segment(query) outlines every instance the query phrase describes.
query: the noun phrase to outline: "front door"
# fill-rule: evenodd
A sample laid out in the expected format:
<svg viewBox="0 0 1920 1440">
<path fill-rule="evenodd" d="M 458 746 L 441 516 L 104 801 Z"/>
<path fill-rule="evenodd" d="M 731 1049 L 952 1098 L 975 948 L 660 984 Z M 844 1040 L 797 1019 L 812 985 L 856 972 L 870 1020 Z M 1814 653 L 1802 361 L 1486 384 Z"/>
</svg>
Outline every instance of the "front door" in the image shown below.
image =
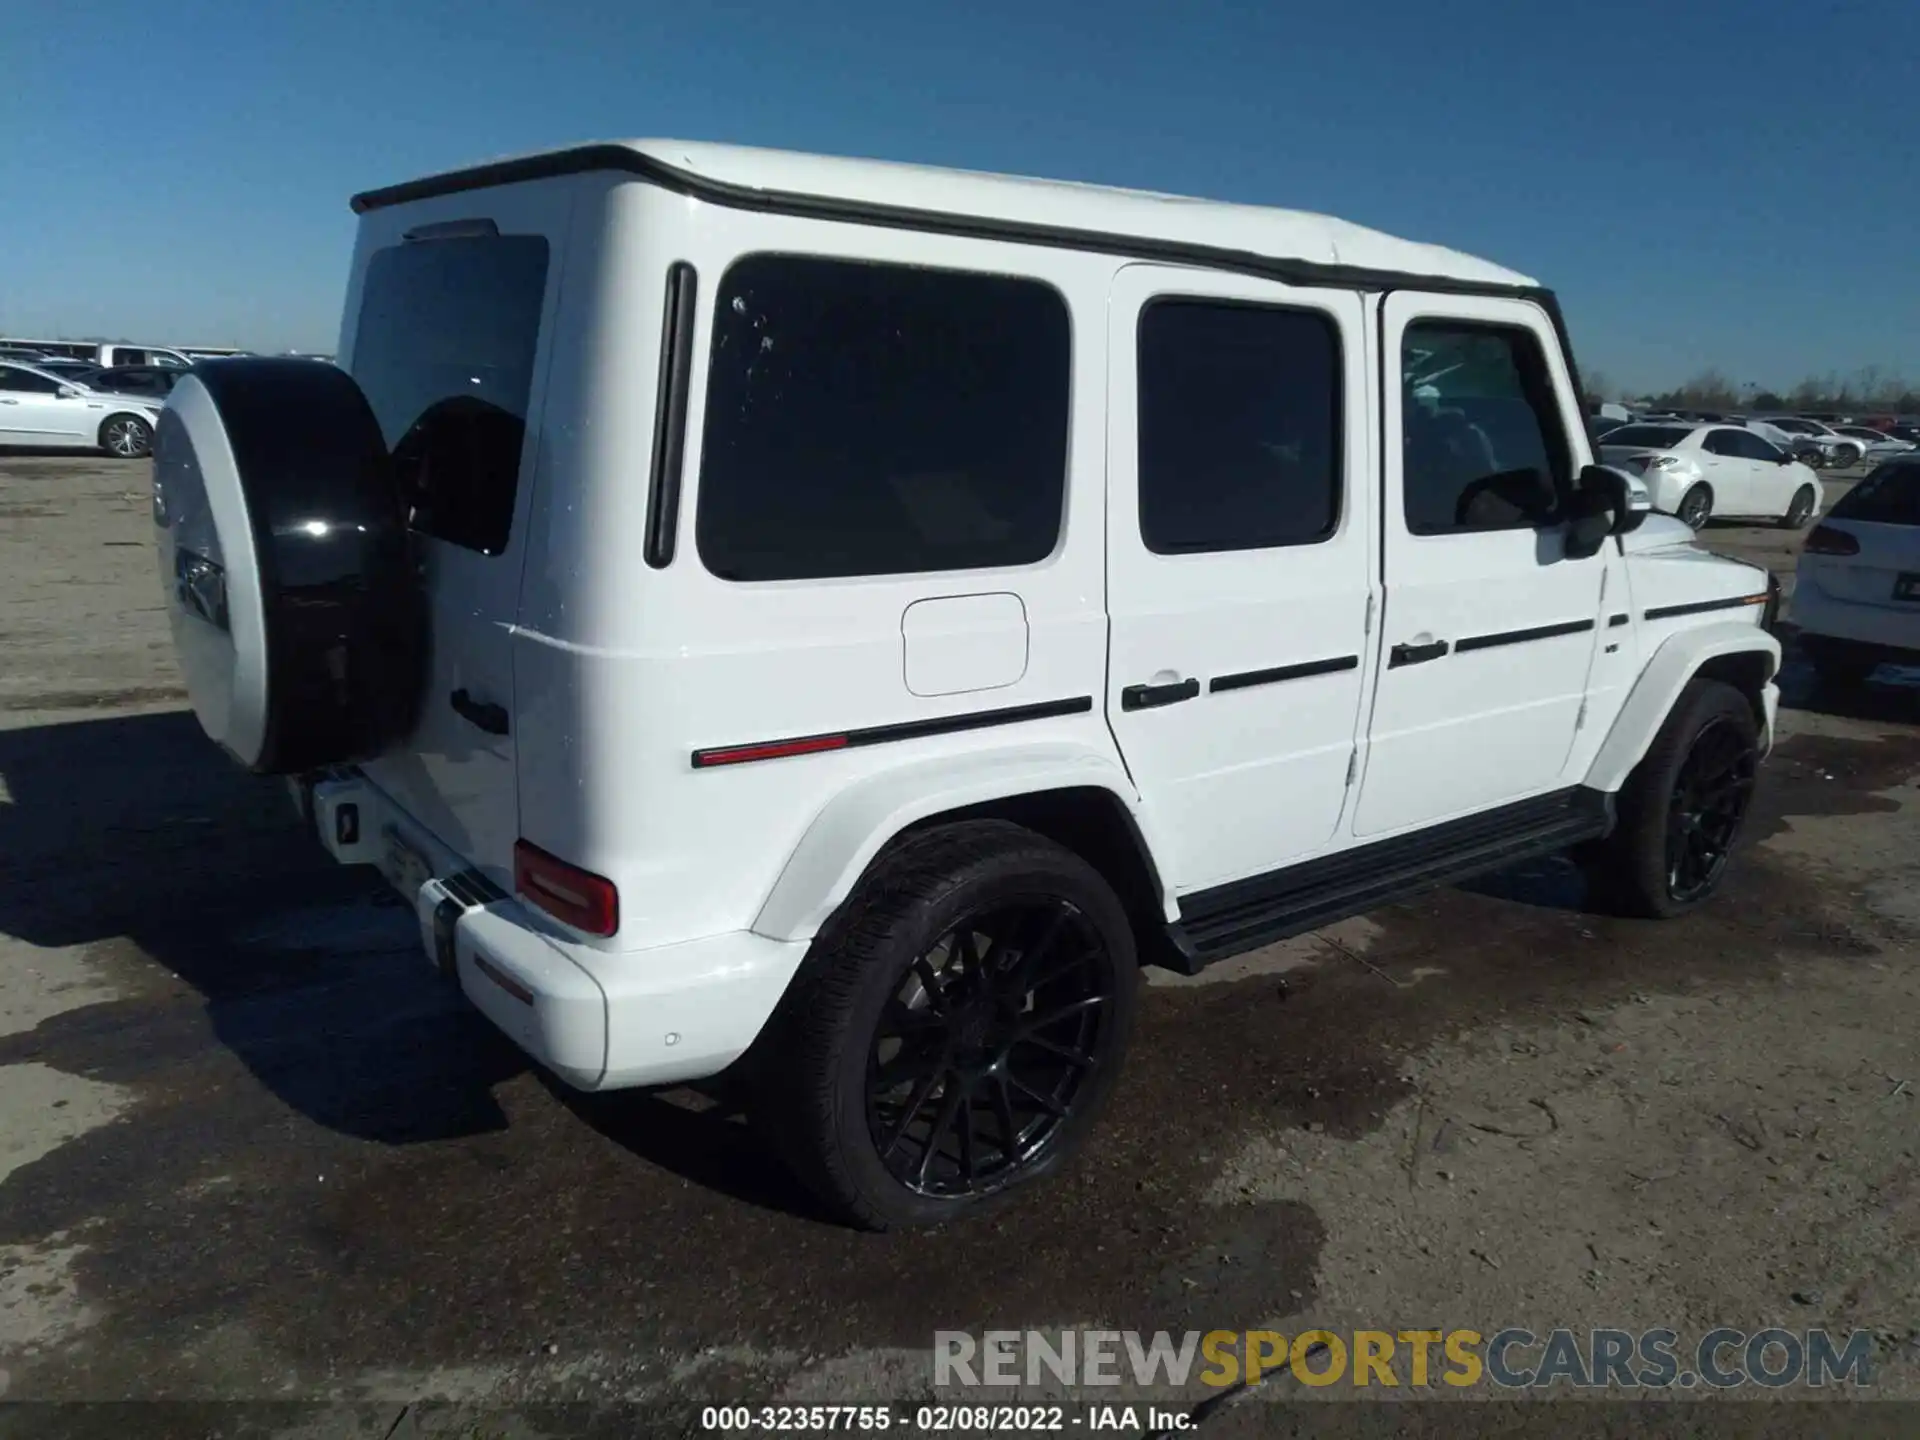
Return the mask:
<svg viewBox="0 0 1920 1440">
<path fill-rule="evenodd" d="M 1701 443 L 1703 470 L 1714 495 L 1714 513 L 1747 516 L 1765 513 L 1764 499 L 1756 482 L 1753 461 L 1744 442 L 1750 437 L 1758 446 L 1765 443 L 1742 428 L 1722 427 L 1709 431 Z"/>
<path fill-rule="evenodd" d="M 82 445 L 89 413 L 83 400 L 62 395 L 63 383 L 33 370 L 0 365 L 0 434 L 8 435 L 10 443 L 26 445 Z M 96 427 L 103 415 L 94 414 L 90 422 Z"/>
<path fill-rule="evenodd" d="M 1606 553 L 1578 560 L 1565 554 L 1565 508 L 1586 452 L 1572 388 L 1550 320 L 1540 308 L 1522 300 L 1393 292 L 1382 301 L 1384 609 L 1377 680 L 1354 828 L 1358 836 L 1382 836 L 1478 811 L 1561 787 L 1582 713 L 1607 567 Z"/>
<path fill-rule="evenodd" d="M 1362 301 L 1358 293 L 1304 289 L 1234 276 L 1140 265 L 1121 270 L 1111 294 L 1108 481 L 1109 721 L 1168 853 L 1162 867 L 1183 893 L 1270 870 L 1325 846 L 1339 827 L 1349 786 L 1358 715 L 1369 669 L 1369 620 L 1378 546 L 1365 493 L 1372 429 Z"/>
</svg>

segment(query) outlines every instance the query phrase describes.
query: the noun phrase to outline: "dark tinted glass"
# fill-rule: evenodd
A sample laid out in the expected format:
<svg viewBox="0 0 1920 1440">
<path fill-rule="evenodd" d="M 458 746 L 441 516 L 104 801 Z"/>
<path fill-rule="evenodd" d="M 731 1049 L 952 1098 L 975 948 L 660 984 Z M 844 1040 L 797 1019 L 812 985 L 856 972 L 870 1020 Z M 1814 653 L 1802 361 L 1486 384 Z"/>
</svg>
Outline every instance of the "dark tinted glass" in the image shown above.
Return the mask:
<svg viewBox="0 0 1920 1440">
<path fill-rule="evenodd" d="M 1312 542 L 1330 536 L 1338 519 L 1341 465 L 1338 336 L 1330 319 L 1320 313 L 1185 299 L 1153 301 L 1141 315 L 1138 330 L 1139 416 L 1139 516 L 1143 543 L 1157 553 L 1246 549 Z"/>
<path fill-rule="evenodd" d="M 1060 526 L 1067 456 L 1070 332 L 1064 301 L 1043 283 L 1000 276 L 794 256 L 764 255 L 741 259 L 724 275 L 716 302 L 696 518 L 698 552 L 711 572 L 730 580 L 747 581 L 916 573 L 1036 563 L 1052 552 Z"/>
<path fill-rule="evenodd" d="M 505 548 L 511 525 L 548 262 L 548 242 L 539 236 L 512 235 L 421 240 L 379 251 L 369 260 L 350 368 L 379 420 L 419 531 L 483 553 L 497 554 Z"/>
<path fill-rule="evenodd" d="M 1895 460 L 1882 464 L 1835 503 L 1829 513 L 1829 518 L 1908 526 L 1920 526 L 1920 460 Z"/>
<path fill-rule="evenodd" d="M 34 372 L 10 367 L 0 367 L 0 388 L 17 392 L 53 395 L 59 391 L 61 382 Z"/>
<path fill-rule="evenodd" d="M 1604 436 L 1603 443 L 1610 446 L 1651 449 L 1666 449 L 1678 444 L 1691 434 L 1693 426 L 1628 425 L 1609 432 Z"/>
<path fill-rule="evenodd" d="M 1424 321 L 1407 326 L 1402 343 L 1404 499 L 1406 526 L 1415 534 L 1536 527 L 1555 522 L 1571 489 L 1570 453 L 1551 378 L 1537 338 L 1528 330 L 1455 321 Z"/>
</svg>

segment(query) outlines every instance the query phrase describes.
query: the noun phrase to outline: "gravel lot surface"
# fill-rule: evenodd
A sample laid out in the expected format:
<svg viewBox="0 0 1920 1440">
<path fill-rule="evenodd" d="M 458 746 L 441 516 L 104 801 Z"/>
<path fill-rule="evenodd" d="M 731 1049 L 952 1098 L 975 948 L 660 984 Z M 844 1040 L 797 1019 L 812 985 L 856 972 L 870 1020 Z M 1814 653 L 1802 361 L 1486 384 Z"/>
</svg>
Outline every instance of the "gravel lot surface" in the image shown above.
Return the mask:
<svg viewBox="0 0 1920 1440">
<path fill-rule="evenodd" d="M 698 1427 L 700 1403 L 925 1398 L 934 1330 L 1082 1326 L 1140 1329 L 1623 1327 L 1874 1330 L 1876 1396 L 1920 1399 L 1920 688 L 1881 682 L 1844 704 L 1819 697 L 1797 663 L 1745 856 L 1717 904 L 1665 926 L 1589 914 L 1574 873 L 1556 861 L 1397 905 L 1179 982 L 1156 975 L 1116 1102 L 1081 1164 L 1014 1209 L 947 1233 L 868 1237 L 822 1224 L 725 1111 L 689 1094 L 578 1097 L 540 1074 L 442 988 L 416 954 L 411 918 L 299 834 L 279 788 L 229 767 L 185 710 L 156 593 L 144 462 L 0 454 L 0 1391 L 9 1400 L 251 1401 L 257 1408 L 70 1410 L 0 1405 L 0 1434 L 514 1435 Z M 1209 1418 L 1206 1433 L 1515 1431 L 1539 1406 L 1331 1404 L 1280 1382 Z M 1762 1433 L 1920 1431 L 1911 1408 L 1687 1404 L 1683 1419 L 1651 1406 L 1553 1405 L 1549 1433 Z M 1706 542 L 1792 573 L 1796 535 L 1715 525 Z"/>
</svg>

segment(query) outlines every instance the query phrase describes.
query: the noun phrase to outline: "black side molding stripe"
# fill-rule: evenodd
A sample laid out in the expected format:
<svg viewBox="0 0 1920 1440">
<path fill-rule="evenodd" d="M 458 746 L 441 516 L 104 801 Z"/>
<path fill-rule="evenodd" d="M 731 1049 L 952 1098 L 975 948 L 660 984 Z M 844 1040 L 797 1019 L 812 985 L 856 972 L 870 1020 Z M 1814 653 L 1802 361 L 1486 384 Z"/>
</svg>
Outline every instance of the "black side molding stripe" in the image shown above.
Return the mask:
<svg viewBox="0 0 1920 1440">
<path fill-rule="evenodd" d="M 1727 609 L 1736 609 L 1765 604 L 1769 598 L 1766 593 L 1740 597 L 1678 604 L 1649 608 L 1644 613 L 1644 618 L 1650 620 L 1695 614 Z"/>
<path fill-rule="evenodd" d="M 650 568 L 664 568 L 673 560 L 677 530 L 692 352 L 697 276 L 692 265 L 681 260 L 668 267 L 651 462 L 651 478 L 645 525 L 644 557 Z"/>
<path fill-rule="evenodd" d="M 1627 625 L 1631 619 L 1628 613 L 1616 613 L 1611 615 L 1608 622 L 1611 629 Z"/>
<path fill-rule="evenodd" d="M 693 768 L 705 768 L 858 747 L 1089 712 L 1094 708 L 1091 696 L 958 714 L 845 731 L 693 750 L 691 760 Z"/>
<path fill-rule="evenodd" d="M 1356 669 L 1359 664 L 1359 657 L 1355 655 L 1340 657 L 1252 671 L 1235 673 L 1212 678 L 1208 687 L 1210 693 L 1240 689 Z"/>
<path fill-rule="evenodd" d="M 1453 647 L 1455 654 L 1470 651 L 1522 643 L 1574 634 L 1594 630 L 1594 620 L 1586 619 L 1505 632 L 1468 637 L 1458 640 Z"/>
</svg>

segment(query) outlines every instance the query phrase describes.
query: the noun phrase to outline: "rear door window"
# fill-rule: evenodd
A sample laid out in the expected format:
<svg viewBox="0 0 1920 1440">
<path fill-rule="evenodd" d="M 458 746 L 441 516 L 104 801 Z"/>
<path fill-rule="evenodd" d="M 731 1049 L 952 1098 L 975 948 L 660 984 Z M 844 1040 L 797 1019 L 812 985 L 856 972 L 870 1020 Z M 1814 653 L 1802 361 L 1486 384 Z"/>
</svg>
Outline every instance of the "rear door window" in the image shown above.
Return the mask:
<svg viewBox="0 0 1920 1440">
<path fill-rule="evenodd" d="M 369 261 L 349 368 L 379 420 L 417 531 L 493 556 L 505 550 L 511 528 L 549 258 L 548 241 L 537 235 L 485 235 L 417 240 L 376 252 Z"/>
<path fill-rule="evenodd" d="M 725 580 L 758 581 L 909 574 L 1034 564 L 1052 553 L 1060 530 L 1067 460 L 1071 330 L 1063 297 L 1047 284 L 1016 277 L 790 255 L 758 255 L 737 261 L 724 276 L 717 295 L 696 514 L 696 541 L 705 567 Z"/>
</svg>

